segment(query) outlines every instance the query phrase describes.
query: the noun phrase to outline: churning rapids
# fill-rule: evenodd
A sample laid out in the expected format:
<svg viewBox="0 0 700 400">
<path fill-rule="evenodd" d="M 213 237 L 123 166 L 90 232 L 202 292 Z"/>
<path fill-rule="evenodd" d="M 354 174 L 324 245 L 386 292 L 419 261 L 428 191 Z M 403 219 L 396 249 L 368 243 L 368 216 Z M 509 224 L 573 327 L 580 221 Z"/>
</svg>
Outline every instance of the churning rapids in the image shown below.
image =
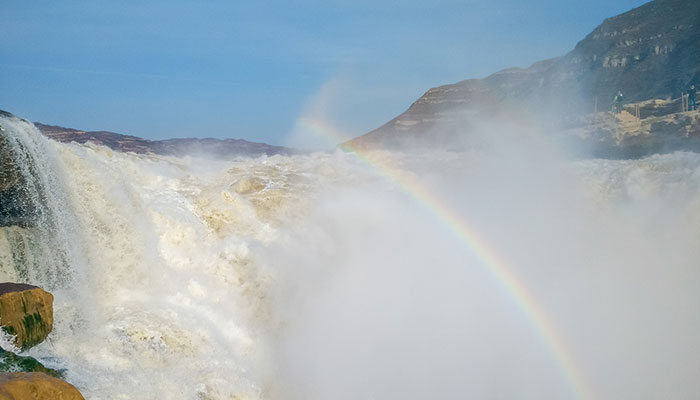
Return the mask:
<svg viewBox="0 0 700 400">
<path fill-rule="evenodd" d="M 41 285 L 55 294 L 55 326 L 47 341 L 26 352 L 50 367 L 66 369 L 66 379 L 78 387 L 87 399 L 321 399 L 636 399 L 691 398 L 700 392 L 700 309 L 700 154 L 683 152 L 627 161 L 593 160 L 568 161 L 551 148 L 503 144 L 494 152 L 377 153 L 359 156 L 340 152 L 221 161 L 118 153 L 99 146 L 56 143 L 43 138 L 32 124 L 0 115 L 6 154 L 12 154 L 32 221 L 10 221 L 0 228 L 0 279 Z"/>
</svg>

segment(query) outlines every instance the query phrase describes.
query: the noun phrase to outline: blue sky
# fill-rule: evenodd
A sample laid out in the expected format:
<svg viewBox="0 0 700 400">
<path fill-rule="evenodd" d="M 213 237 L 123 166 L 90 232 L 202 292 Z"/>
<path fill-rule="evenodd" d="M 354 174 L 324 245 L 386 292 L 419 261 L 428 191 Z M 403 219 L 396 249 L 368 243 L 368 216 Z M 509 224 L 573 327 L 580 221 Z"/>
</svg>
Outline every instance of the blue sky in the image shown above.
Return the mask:
<svg viewBox="0 0 700 400">
<path fill-rule="evenodd" d="M 107 130 L 154 139 L 177 137 L 232 137 L 275 144 L 324 145 L 299 131 L 297 120 L 309 115 L 323 120 L 347 136 L 356 136 L 372 130 L 402 112 L 430 87 L 487 75 L 501 69 L 514 66 L 524 67 L 539 60 L 564 54 L 606 18 L 643 4 L 644 0 L 590 0 L 585 2 L 565 0 L 527 0 L 473 1 L 432 0 L 276 1 L 159 0 L 151 1 L 56 0 L 46 1 L 4 0 L 0 4 L 0 108 L 38 122 L 90 130 Z"/>
</svg>

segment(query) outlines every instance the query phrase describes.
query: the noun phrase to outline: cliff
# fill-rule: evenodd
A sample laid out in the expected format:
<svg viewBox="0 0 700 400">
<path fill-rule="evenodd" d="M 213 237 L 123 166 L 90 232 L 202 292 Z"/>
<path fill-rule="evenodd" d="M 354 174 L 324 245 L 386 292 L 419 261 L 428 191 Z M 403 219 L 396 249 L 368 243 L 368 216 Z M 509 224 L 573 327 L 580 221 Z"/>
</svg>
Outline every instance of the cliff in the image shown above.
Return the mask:
<svg viewBox="0 0 700 400">
<path fill-rule="evenodd" d="M 514 114 L 526 114 L 545 120 L 564 119 L 610 108 L 615 93 L 620 90 L 624 93 L 626 101 L 678 98 L 691 82 L 700 83 L 700 0 L 655 0 L 618 16 L 607 19 L 580 42 L 566 55 L 536 63 L 528 68 L 511 68 L 493 74 L 483 79 L 473 79 L 430 89 L 403 113 L 377 129 L 343 144 L 347 148 L 383 148 L 410 145 L 426 146 L 439 145 L 461 135 L 470 135 L 474 121 L 486 119 L 514 118 Z"/>
<path fill-rule="evenodd" d="M 634 116 L 634 107 L 627 107 L 620 115 L 608 112 L 600 113 L 592 113 L 569 121 L 562 125 L 554 140 L 561 139 L 564 146 L 572 146 L 572 152 L 584 155 L 603 158 L 626 159 L 643 157 L 650 154 L 665 153 L 680 150 L 700 152 L 700 111 L 651 116 L 641 119 Z M 659 101 L 662 108 L 666 101 Z"/>
</svg>

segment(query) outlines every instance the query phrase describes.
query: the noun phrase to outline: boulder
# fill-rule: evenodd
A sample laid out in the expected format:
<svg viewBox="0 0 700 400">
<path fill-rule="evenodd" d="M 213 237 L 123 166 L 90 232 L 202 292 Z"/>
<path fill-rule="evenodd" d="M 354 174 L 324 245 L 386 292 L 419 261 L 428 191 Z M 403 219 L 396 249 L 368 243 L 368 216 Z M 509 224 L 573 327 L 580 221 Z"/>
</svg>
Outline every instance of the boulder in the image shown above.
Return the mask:
<svg viewBox="0 0 700 400">
<path fill-rule="evenodd" d="M 64 381 L 39 372 L 25 373 L 0 373 L 0 400 L 84 400 L 84 398 L 76 388 L 70 384 Z"/>
<path fill-rule="evenodd" d="M 0 283 L 0 325 L 5 332 L 15 336 L 15 345 L 23 349 L 31 347 L 43 341 L 51 331 L 53 323 L 53 295 L 35 286 L 25 284 L 9 283 Z"/>
</svg>

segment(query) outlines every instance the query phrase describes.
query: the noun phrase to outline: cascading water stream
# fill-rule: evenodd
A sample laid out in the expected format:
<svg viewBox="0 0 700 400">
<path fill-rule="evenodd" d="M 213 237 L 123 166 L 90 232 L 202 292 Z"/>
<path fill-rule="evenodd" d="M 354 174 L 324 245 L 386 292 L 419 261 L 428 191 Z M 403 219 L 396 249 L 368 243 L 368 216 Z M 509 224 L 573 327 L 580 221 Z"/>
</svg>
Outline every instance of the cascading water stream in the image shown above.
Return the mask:
<svg viewBox="0 0 700 400">
<path fill-rule="evenodd" d="M 0 247 L 0 273 L 4 279 L 38 285 L 49 290 L 65 289 L 78 286 L 76 280 L 80 280 L 85 263 L 80 246 L 81 240 L 77 223 L 72 213 L 72 207 L 65 192 L 64 169 L 55 150 L 32 124 L 4 112 L 0 117 Z"/>
<path fill-rule="evenodd" d="M 552 319 L 551 327 L 563 340 L 558 350 L 572 355 L 571 362 L 599 398 L 691 398 L 697 391 L 697 330 L 700 320 L 695 309 L 700 276 L 695 262 L 700 256 L 696 242 L 700 227 L 700 155 L 680 153 L 626 161 L 587 160 L 576 162 L 550 160 L 536 148 L 515 148 L 501 156 L 481 152 L 425 154 L 378 153 L 375 165 L 343 153 L 248 158 L 226 161 L 119 153 L 100 146 L 55 143 L 44 138 L 31 123 L 3 113 L 0 124 L 0 280 L 40 285 L 55 294 L 54 329 L 48 340 L 27 352 L 49 367 L 66 369 L 66 377 L 90 400 L 167 398 L 180 400 L 413 399 L 425 398 L 576 399 L 549 349 L 492 275 L 445 223 L 467 221 L 494 249 Z M 416 194 L 429 194 L 454 210 L 449 221 L 435 219 L 435 205 Z M 399 185 L 387 178 L 387 170 L 423 186 Z"/>
</svg>

